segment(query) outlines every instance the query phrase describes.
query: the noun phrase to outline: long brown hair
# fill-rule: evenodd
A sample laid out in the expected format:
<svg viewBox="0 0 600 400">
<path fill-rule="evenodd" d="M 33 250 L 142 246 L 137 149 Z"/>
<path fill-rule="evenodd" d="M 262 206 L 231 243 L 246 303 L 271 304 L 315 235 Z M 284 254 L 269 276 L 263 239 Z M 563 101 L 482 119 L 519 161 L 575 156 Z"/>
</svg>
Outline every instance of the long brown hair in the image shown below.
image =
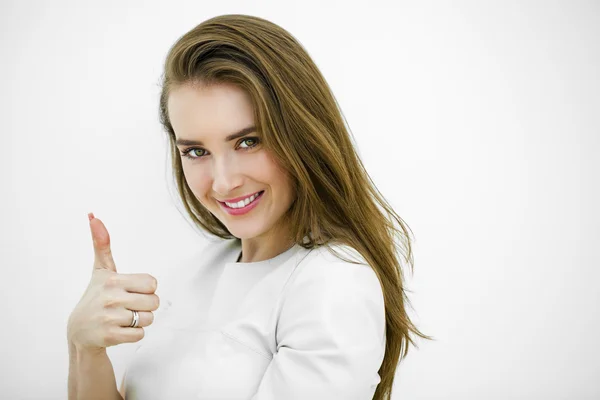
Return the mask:
<svg viewBox="0 0 600 400">
<path fill-rule="evenodd" d="M 403 283 L 402 262 L 413 268 L 413 258 L 408 227 L 382 196 L 366 171 L 356 151 L 342 113 L 327 83 L 302 45 L 288 32 L 276 24 L 255 16 L 235 14 L 217 16 L 202 22 L 181 37 L 170 49 L 165 61 L 160 102 L 160 119 L 169 137 L 174 178 L 182 202 L 193 222 L 211 234 L 224 239 L 234 238 L 227 228 L 196 199 L 188 186 L 183 173 L 180 155 L 175 144 L 175 134 L 168 115 L 167 103 L 170 90 L 184 84 L 205 85 L 232 83 L 246 91 L 253 102 L 256 126 L 264 145 L 292 178 L 297 197 L 284 217 L 289 224 L 294 242 L 308 249 L 336 242 L 347 245 L 359 252 L 375 271 L 381 283 L 385 302 L 386 328 L 386 351 L 379 373 L 381 380 L 373 398 L 377 400 L 389 400 L 398 362 L 407 355 L 409 343 L 416 346 L 410 334 L 426 339 L 433 339 L 421 333 L 407 316 L 406 307 L 410 305 Z M 402 257 L 397 254 L 398 247 Z"/>
</svg>

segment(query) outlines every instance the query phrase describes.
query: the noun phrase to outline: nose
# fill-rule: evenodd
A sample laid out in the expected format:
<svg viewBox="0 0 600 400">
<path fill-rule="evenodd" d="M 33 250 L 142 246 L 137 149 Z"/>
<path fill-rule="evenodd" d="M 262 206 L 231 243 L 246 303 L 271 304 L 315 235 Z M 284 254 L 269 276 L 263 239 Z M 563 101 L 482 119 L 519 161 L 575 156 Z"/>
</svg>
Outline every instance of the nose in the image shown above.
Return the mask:
<svg viewBox="0 0 600 400">
<path fill-rule="evenodd" d="M 238 170 L 238 167 L 233 159 L 228 159 L 227 157 L 215 158 L 212 159 L 215 160 L 213 167 L 213 191 L 221 196 L 226 196 L 235 191 L 236 187 L 241 186 L 241 175 Z"/>
</svg>

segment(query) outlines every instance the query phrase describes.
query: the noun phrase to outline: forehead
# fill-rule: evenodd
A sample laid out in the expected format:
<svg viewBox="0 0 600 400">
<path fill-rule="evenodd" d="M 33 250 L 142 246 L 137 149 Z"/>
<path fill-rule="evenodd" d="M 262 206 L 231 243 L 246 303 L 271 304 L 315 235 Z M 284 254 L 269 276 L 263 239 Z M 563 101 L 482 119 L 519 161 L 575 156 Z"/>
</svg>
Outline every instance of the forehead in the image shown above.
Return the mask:
<svg viewBox="0 0 600 400">
<path fill-rule="evenodd" d="M 252 104 L 248 95 L 245 91 L 234 85 L 224 83 L 207 86 L 185 84 L 172 89 L 169 95 L 167 104 L 170 121 L 177 137 L 189 138 L 208 138 L 216 135 L 223 136 L 239 130 L 254 123 L 254 116 Z"/>
</svg>

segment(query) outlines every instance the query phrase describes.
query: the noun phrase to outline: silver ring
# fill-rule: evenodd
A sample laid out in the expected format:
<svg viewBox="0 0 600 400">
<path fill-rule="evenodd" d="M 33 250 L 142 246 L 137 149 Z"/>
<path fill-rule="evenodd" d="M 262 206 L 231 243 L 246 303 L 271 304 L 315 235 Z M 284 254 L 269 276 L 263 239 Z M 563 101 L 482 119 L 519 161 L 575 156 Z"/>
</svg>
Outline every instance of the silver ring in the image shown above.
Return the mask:
<svg viewBox="0 0 600 400">
<path fill-rule="evenodd" d="M 132 323 L 128 326 L 134 328 L 138 327 L 139 317 L 138 311 L 132 310 L 133 314 L 133 316 Z"/>
</svg>

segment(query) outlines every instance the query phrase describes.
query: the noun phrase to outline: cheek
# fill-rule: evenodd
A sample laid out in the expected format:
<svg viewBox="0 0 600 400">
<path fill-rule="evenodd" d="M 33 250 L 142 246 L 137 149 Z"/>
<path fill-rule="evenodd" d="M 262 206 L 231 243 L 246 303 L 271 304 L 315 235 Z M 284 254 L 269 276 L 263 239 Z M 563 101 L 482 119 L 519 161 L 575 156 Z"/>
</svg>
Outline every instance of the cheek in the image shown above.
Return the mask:
<svg viewBox="0 0 600 400">
<path fill-rule="evenodd" d="M 276 162 L 276 160 L 270 157 L 269 160 L 269 172 L 272 181 L 276 183 L 281 189 L 287 191 L 291 190 L 291 181 L 287 171 Z"/>
<path fill-rule="evenodd" d="M 183 170 L 184 176 L 186 181 L 188 185 L 192 191 L 197 197 L 201 197 L 203 193 L 205 193 L 209 185 L 209 179 L 208 175 L 203 168 L 191 166 L 186 167 L 184 163 Z"/>
<path fill-rule="evenodd" d="M 278 164 L 276 159 L 272 155 L 265 151 L 261 156 L 260 161 L 261 168 L 264 172 L 265 177 L 268 177 L 269 181 L 273 182 L 277 182 L 277 184 L 281 184 L 285 179 L 286 171 Z"/>
<path fill-rule="evenodd" d="M 277 189 L 278 195 L 281 196 L 281 200 L 285 203 L 292 201 L 295 195 L 291 179 L 285 170 L 273 164 L 270 170 L 270 181 Z"/>
<path fill-rule="evenodd" d="M 273 167 L 268 156 L 264 150 L 253 154 L 249 154 L 241 158 L 238 162 L 239 167 L 238 172 L 250 181 L 254 181 L 256 183 L 262 183 L 271 184 L 273 181 Z"/>
</svg>

